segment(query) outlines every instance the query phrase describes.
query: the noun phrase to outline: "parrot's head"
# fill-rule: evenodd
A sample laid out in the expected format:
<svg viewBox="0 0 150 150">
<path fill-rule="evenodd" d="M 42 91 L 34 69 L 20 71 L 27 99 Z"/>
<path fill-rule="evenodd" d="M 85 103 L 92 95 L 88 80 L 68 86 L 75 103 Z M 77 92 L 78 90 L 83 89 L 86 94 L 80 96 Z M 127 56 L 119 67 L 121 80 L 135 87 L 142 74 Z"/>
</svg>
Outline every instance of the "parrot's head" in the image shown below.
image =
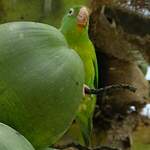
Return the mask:
<svg viewBox="0 0 150 150">
<path fill-rule="evenodd" d="M 83 33 L 87 33 L 88 31 L 89 17 L 89 13 L 88 8 L 87 8 L 84 6 L 77 6 L 70 8 L 65 15 L 62 21 L 62 24 L 60 29 L 63 34 L 66 34 L 71 35 L 72 33 L 72 36 L 79 36 Z"/>
</svg>

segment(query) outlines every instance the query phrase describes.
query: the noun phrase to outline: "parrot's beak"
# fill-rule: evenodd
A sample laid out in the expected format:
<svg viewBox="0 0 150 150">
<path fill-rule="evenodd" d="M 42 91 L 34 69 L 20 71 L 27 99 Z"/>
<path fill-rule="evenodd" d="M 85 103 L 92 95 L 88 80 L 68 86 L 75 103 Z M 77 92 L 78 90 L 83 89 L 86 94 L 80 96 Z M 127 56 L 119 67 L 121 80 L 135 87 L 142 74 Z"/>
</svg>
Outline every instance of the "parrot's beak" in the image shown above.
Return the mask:
<svg viewBox="0 0 150 150">
<path fill-rule="evenodd" d="M 86 7 L 82 7 L 79 12 L 78 16 L 77 17 L 77 23 L 79 27 L 84 27 L 88 24 L 89 18 L 89 12 L 87 8 Z"/>
</svg>

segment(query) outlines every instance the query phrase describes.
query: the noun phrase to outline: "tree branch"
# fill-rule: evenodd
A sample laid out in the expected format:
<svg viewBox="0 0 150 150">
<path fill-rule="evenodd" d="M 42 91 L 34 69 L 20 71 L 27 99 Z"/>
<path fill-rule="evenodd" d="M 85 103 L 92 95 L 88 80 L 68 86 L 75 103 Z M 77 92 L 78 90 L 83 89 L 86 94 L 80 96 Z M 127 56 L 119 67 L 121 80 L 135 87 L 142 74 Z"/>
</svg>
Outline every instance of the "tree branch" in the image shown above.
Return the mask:
<svg viewBox="0 0 150 150">
<path fill-rule="evenodd" d="M 105 93 L 112 92 L 118 90 L 128 90 L 134 93 L 135 93 L 137 89 L 131 85 L 125 84 L 115 84 L 117 85 L 112 85 L 104 87 L 105 88 L 94 89 L 90 89 L 86 87 L 85 88 L 85 94 L 90 94 L 99 95 Z"/>
<path fill-rule="evenodd" d="M 119 150 L 117 148 L 113 148 L 105 146 L 101 146 L 94 148 L 89 148 L 85 146 L 81 145 L 77 143 L 68 143 L 70 144 L 63 145 L 59 146 L 61 145 L 57 146 L 54 146 L 54 148 L 64 150 L 62 149 L 72 148 L 70 147 L 75 148 L 79 150 Z"/>
</svg>

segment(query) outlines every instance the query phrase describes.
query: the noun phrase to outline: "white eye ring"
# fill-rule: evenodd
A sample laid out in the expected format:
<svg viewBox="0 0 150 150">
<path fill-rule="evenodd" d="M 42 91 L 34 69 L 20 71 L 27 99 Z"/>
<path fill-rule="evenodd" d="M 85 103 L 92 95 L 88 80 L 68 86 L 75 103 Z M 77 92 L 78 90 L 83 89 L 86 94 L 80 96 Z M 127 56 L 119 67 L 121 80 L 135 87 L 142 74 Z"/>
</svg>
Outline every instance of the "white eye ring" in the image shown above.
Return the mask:
<svg viewBox="0 0 150 150">
<path fill-rule="evenodd" d="M 75 9 L 71 8 L 68 13 L 68 16 L 72 16 L 74 14 L 74 10 Z"/>
</svg>

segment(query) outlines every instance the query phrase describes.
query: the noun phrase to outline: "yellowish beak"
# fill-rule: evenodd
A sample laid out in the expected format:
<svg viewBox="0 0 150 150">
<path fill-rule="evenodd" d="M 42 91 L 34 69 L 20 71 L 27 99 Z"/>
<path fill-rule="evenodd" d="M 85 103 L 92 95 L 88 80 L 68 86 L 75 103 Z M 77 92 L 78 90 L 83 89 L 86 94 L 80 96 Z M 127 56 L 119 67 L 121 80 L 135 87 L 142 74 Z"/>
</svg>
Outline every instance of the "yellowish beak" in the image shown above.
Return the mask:
<svg viewBox="0 0 150 150">
<path fill-rule="evenodd" d="M 77 17 L 77 23 L 79 27 L 84 27 L 88 24 L 89 16 L 89 12 L 87 8 L 86 7 L 82 7 L 79 12 L 78 16 Z"/>
</svg>

